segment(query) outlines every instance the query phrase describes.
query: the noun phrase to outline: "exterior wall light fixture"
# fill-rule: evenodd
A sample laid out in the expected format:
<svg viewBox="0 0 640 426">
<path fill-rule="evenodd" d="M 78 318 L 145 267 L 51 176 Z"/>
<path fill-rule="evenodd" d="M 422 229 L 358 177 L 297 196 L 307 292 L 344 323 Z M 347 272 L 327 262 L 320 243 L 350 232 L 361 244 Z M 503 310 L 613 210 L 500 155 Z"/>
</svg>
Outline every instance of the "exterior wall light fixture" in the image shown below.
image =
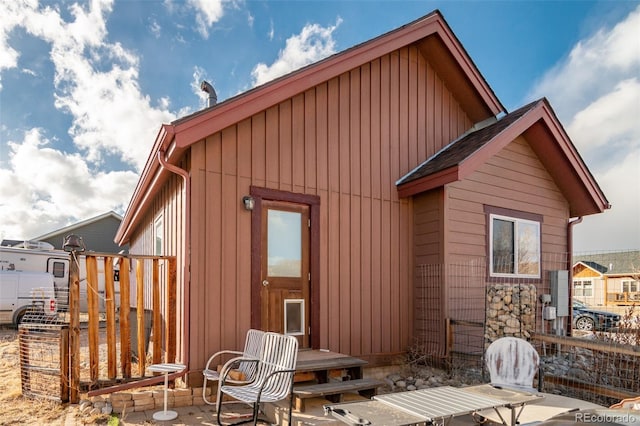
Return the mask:
<svg viewBox="0 0 640 426">
<path fill-rule="evenodd" d="M 253 209 L 255 205 L 255 201 L 253 197 L 249 196 L 244 196 L 242 199 L 245 209 L 249 211 L 253 210 Z"/>
</svg>

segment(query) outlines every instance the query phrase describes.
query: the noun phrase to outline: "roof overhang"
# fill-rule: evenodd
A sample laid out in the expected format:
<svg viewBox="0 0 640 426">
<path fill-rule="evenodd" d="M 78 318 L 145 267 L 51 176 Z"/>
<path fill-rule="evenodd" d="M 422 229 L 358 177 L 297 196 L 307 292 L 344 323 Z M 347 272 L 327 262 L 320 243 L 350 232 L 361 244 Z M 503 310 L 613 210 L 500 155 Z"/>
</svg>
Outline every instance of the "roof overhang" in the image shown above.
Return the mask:
<svg viewBox="0 0 640 426">
<path fill-rule="evenodd" d="M 118 245 L 123 245 L 128 243 L 132 231 L 141 221 L 147 205 L 159 191 L 162 184 L 168 179 L 170 172 L 164 170 L 160 165 L 157 156 L 162 154 L 171 163 L 178 162 L 184 149 L 180 150 L 175 148 L 174 139 L 175 132 L 173 125 L 162 125 L 157 135 L 150 155 L 147 160 L 132 196 L 127 210 L 117 231 L 114 240 Z"/>
<path fill-rule="evenodd" d="M 371 61 L 409 45 L 416 45 L 458 100 L 472 121 L 480 121 L 503 112 L 504 108 L 438 10 L 404 26 L 248 91 L 208 108 L 161 127 L 117 234 L 116 243 L 123 244 L 129 241 L 132 231 L 140 221 L 147 204 L 157 192 L 166 175 L 158 165 L 157 156 L 160 150 L 166 151 L 170 145 L 173 150 L 166 158 L 168 162 L 174 164 L 180 160 L 180 154 L 193 144 L 207 137 L 287 99 Z"/>
<path fill-rule="evenodd" d="M 406 46 L 417 43 L 420 51 L 446 82 L 447 86 L 456 96 L 472 121 L 480 121 L 503 112 L 504 108 L 440 13 L 436 11 L 407 25 L 282 77 L 239 95 L 215 106 L 175 123 L 176 143 L 178 147 L 185 147 L 306 90 L 360 66 L 368 62 Z"/>
<path fill-rule="evenodd" d="M 455 165 L 420 178 L 398 184 L 399 197 L 407 197 L 457 181 L 463 180 L 520 135 L 524 137 L 545 167 L 569 203 L 571 217 L 576 217 L 600 213 L 611 207 L 608 201 L 558 120 L 545 98 L 536 103 L 523 115 L 501 131 L 493 136 L 477 150 Z"/>
</svg>

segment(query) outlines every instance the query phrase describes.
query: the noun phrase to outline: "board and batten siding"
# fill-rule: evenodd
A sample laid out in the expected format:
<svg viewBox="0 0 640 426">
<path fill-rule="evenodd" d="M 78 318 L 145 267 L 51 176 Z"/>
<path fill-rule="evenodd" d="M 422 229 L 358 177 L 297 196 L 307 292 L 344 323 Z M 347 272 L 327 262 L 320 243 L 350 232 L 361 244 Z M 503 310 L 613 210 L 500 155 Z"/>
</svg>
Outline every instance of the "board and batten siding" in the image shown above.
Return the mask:
<svg viewBox="0 0 640 426">
<path fill-rule="evenodd" d="M 176 256 L 176 261 L 178 266 L 176 283 L 177 287 L 177 338 L 176 343 L 179 356 L 185 343 L 184 328 L 184 272 L 181 267 L 184 263 L 184 225 L 185 221 L 184 198 L 184 183 L 182 178 L 171 174 L 167 181 L 155 197 L 152 206 L 146 213 L 131 241 L 129 253 L 136 254 L 155 255 L 155 224 L 158 219 L 162 220 L 162 255 L 169 255 Z M 145 306 L 152 306 L 152 292 L 145 292 Z M 160 269 L 162 283 L 166 277 L 166 270 Z M 161 306 L 165 305 L 165 300 L 160 300 Z M 185 167 L 184 163 L 179 167 Z"/>
<path fill-rule="evenodd" d="M 456 318 L 456 313 L 448 312 L 447 301 L 452 297 L 460 297 L 458 287 L 465 289 L 465 298 L 483 301 L 486 281 L 486 260 L 488 256 L 488 232 L 485 205 L 536 214 L 542 216 L 541 233 L 541 254 L 543 262 L 543 274 L 547 274 L 549 270 L 566 269 L 567 227 L 569 216 L 568 202 L 529 145 L 525 137 L 520 136 L 506 146 L 464 179 L 414 197 L 415 247 L 415 258 L 418 265 L 425 265 L 417 271 L 415 279 L 416 299 L 414 328 L 416 337 L 434 353 L 444 353 L 444 318 Z M 484 309 L 467 309 L 464 320 L 483 322 Z M 539 295 L 548 281 L 543 275 L 537 284 Z M 482 329 L 470 330 L 469 335 L 478 334 L 478 339 L 482 339 Z M 471 280 L 465 285 L 459 280 Z M 480 342 L 472 347 L 482 347 Z M 539 312 L 535 313 L 540 324 Z M 442 287 L 436 289 L 436 282 Z M 485 260 L 477 264 L 478 259 Z"/>
<path fill-rule="evenodd" d="M 413 254 L 413 200 L 398 198 L 395 181 L 468 129 L 472 124 L 453 96 L 415 46 L 409 46 L 370 62 L 303 92 L 191 145 L 189 153 L 192 196 L 191 203 L 191 266 L 189 346 L 191 372 L 203 368 L 209 356 L 217 350 L 242 347 L 251 319 L 251 212 L 244 210 L 241 200 L 253 186 L 320 196 L 320 347 L 352 355 L 382 359 L 405 351 L 412 341 L 414 259 Z M 160 205 L 171 202 L 171 192 L 160 194 Z M 175 228 L 167 238 L 176 238 L 180 231 Z"/>
<path fill-rule="evenodd" d="M 461 263 L 464 258 L 488 258 L 488 224 L 484 205 L 509 209 L 538 215 L 542 218 L 541 229 L 541 278 L 533 282 L 536 286 L 538 294 L 547 293 L 548 275 L 549 270 L 566 269 L 567 235 L 567 225 L 569 217 L 569 204 L 524 137 L 520 136 L 510 143 L 464 180 L 447 186 L 446 190 L 447 216 L 447 230 L 446 252 L 449 256 L 448 263 Z M 478 276 L 478 285 L 469 286 L 469 296 L 476 300 L 483 300 L 486 280 Z M 484 321 L 483 310 L 476 310 L 477 318 L 466 318 L 480 322 Z M 540 311 L 536 309 L 537 323 L 541 325 Z"/>
<path fill-rule="evenodd" d="M 543 258 L 549 255 L 567 253 L 567 224 L 569 217 L 569 204 L 537 156 L 530 147 L 525 138 L 521 136 L 510 143 L 465 179 L 446 186 L 447 238 L 445 251 L 449 257 L 446 262 L 462 261 L 470 257 L 487 257 L 487 222 L 484 205 L 497 207 L 541 215 L 543 219 L 541 226 L 541 250 Z M 566 269 L 566 264 L 562 264 L 562 269 Z"/>
<path fill-rule="evenodd" d="M 445 328 L 445 290 L 442 284 L 443 280 L 444 244 L 444 192 L 442 187 L 413 196 L 414 212 L 413 210 L 414 252 L 415 263 L 414 270 L 414 315 L 413 326 L 415 341 L 422 346 L 430 353 L 443 353 L 446 343 Z"/>
</svg>

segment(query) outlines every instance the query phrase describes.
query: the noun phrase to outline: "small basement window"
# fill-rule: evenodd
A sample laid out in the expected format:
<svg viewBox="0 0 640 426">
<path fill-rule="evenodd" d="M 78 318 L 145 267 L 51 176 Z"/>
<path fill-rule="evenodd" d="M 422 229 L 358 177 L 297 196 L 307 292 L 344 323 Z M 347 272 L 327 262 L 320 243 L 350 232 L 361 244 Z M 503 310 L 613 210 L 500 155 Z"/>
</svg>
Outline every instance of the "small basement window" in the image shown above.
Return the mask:
<svg viewBox="0 0 640 426">
<path fill-rule="evenodd" d="M 494 214 L 490 214 L 489 225 L 489 233 L 490 277 L 540 278 L 540 249 L 541 243 L 540 222 L 531 220 Z"/>
</svg>

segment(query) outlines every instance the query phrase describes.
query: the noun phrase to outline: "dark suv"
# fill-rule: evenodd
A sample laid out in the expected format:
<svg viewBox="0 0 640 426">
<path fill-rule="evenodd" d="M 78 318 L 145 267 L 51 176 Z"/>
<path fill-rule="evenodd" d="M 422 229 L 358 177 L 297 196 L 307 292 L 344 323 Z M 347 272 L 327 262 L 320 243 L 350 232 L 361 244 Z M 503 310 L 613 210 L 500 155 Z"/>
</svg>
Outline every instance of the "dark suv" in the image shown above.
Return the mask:
<svg viewBox="0 0 640 426">
<path fill-rule="evenodd" d="M 573 328 L 584 331 L 611 331 L 619 326 L 621 316 L 615 313 L 593 309 L 589 307 L 581 301 L 574 299 L 572 308 L 573 310 Z"/>
</svg>

